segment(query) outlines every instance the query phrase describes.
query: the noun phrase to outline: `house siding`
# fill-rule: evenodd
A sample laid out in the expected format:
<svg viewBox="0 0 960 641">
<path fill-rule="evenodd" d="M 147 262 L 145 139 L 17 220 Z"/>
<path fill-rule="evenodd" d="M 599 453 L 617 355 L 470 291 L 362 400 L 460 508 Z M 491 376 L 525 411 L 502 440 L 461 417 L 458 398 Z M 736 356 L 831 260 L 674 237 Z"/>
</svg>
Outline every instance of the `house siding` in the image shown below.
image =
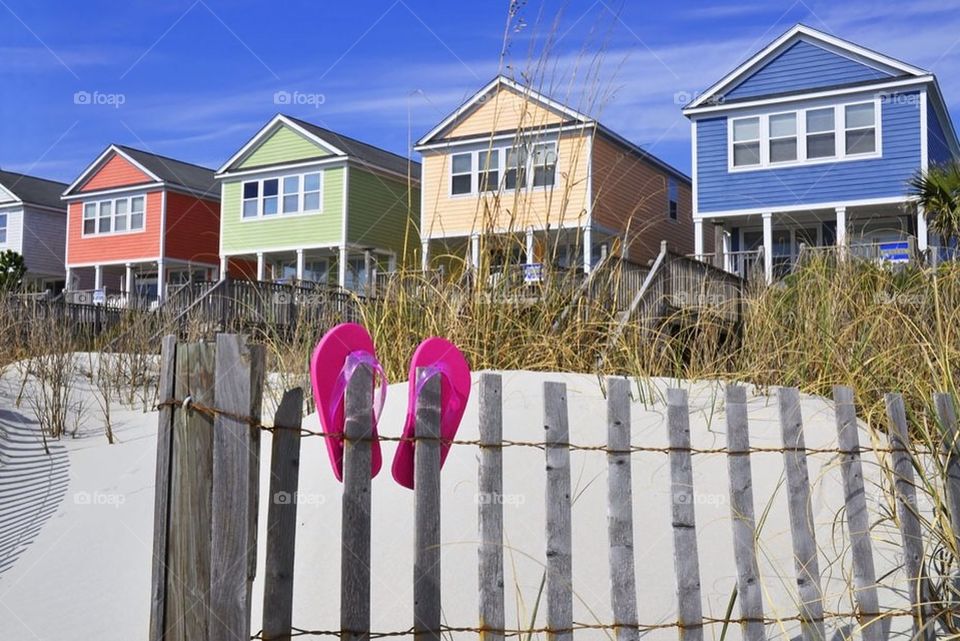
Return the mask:
<svg viewBox="0 0 960 641">
<path fill-rule="evenodd" d="M 155 181 L 152 178 L 118 154 L 114 153 L 100 169 L 95 173 L 80 187 L 79 191 L 84 192 L 150 183 Z"/>
<path fill-rule="evenodd" d="M 491 134 L 495 132 L 542 127 L 560 124 L 569 118 L 559 112 L 552 110 L 533 101 L 512 88 L 501 85 L 493 95 L 483 100 L 470 111 L 450 126 L 443 136 L 454 138 L 458 137 Z"/>
<path fill-rule="evenodd" d="M 698 210 L 700 214 L 742 209 L 799 205 L 902 196 L 907 193 L 907 182 L 920 167 L 920 129 L 919 98 L 917 92 L 904 92 L 881 102 L 882 158 L 878 158 L 730 173 L 728 169 L 727 141 L 728 129 L 726 116 L 698 119 L 697 124 L 697 150 Z M 800 107 L 804 104 L 799 101 L 793 106 Z"/>
<path fill-rule="evenodd" d="M 238 169 L 246 169 L 283 163 L 288 163 L 331 155 L 329 151 L 319 146 L 314 142 L 286 126 L 282 126 L 261 143 L 238 165 Z"/>
<path fill-rule="evenodd" d="M 24 258 L 29 275 L 58 278 L 63 278 L 65 272 L 64 259 L 66 236 L 66 213 L 55 212 L 38 209 L 27 206 L 24 211 L 24 223 L 21 244 Z"/>
<path fill-rule="evenodd" d="M 940 164 L 948 162 L 952 159 L 952 154 L 949 147 L 946 134 L 935 109 L 932 104 L 928 102 L 927 110 L 928 144 L 928 156 L 930 165 Z"/>
<path fill-rule="evenodd" d="M 676 221 L 668 217 L 668 186 L 671 175 L 606 137 L 600 136 L 595 140 L 592 152 L 592 173 L 594 206 L 593 222 L 607 229 L 619 232 L 625 240 L 624 256 L 633 262 L 644 263 L 658 255 L 661 241 L 665 240 L 672 251 L 686 254 L 694 251 L 691 186 L 689 182 L 675 177 L 678 191 L 678 216 Z M 708 241 L 712 248 L 712 236 Z"/>
<path fill-rule="evenodd" d="M 163 254 L 167 257 L 182 260 L 217 265 L 219 260 L 220 204 L 216 201 L 201 199 L 174 192 L 167 192 L 166 236 Z"/>
<path fill-rule="evenodd" d="M 256 176 L 246 176 L 242 178 L 224 178 L 221 228 L 221 255 L 247 254 L 284 248 L 338 245 L 342 242 L 343 226 L 344 166 L 323 169 L 323 208 L 320 213 L 285 217 L 281 215 L 268 219 L 253 219 L 245 220 L 241 218 L 241 185 L 243 181 L 256 178 Z"/>
<path fill-rule="evenodd" d="M 405 250 L 415 247 L 419 238 L 418 228 L 420 203 L 420 189 L 416 184 L 410 185 L 405 181 L 351 167 L 349 171 L 348 231 L 347 238 L 349 243 L 395 251 L 399 260 L 406 254 Z"/>
<path fill-rule="evenodd" d="M 23 236 L 24 208 L 22 204 L 16 206 L 0 208 L 0 213 L 7 214 L 6 238 L 6 242 L 0 244 L 0 251 L 11 250 L 23 254 L 22 240 Z"/>
<path fill-rule="evenodd" d="M 819 88 L 835 85 L 889 78 L 889 74 L 800 39 L 726 93 L 725 99 L 737 99 Z"/>
<path fill-rule="evenodd" d="M 128 261 L 155 260 L 160 254 L 160 247 L 162 208 L 162 189 L 146 192 L 144 231 L 111 235 L 94 235 L 86 237 L 82 236 L 82 219 L 83 201 L 74 201 L 69 204 L 68 217 L 68 239 L 66 261 L 67 266 Z M 93 200 L 112 197 L 109 195 L 93 197 Z M 123 196 L 136 195 L 136 192 L 124 192 Z"/>
</svg>

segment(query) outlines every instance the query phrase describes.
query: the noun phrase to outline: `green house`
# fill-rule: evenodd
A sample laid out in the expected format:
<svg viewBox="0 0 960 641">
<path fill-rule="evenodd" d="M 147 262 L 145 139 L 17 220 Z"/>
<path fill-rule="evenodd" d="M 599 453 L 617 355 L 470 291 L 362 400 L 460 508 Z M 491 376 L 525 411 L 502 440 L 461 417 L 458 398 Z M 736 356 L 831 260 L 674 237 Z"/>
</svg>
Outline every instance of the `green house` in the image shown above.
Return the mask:
<svg viewBox="0 0 960 641">
<path fill-rule="evenodd" d="M 276 116 L 216 172 L 221 185 L 220 273 L 275 282 L 319 282 L 355 290 L 363 289 L 378 273 L 395 270 L 397 263 L 419 242 L 420 164 L 411 160 L 301 120 L 280 114 Z"/>
</svg>

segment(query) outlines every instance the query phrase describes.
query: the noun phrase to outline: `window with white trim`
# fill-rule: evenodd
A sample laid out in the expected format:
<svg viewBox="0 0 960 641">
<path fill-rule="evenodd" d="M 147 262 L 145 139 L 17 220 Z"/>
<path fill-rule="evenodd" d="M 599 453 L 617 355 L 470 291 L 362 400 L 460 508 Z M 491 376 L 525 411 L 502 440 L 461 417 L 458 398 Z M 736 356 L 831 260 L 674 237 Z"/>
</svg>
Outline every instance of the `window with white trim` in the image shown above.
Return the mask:
<svg viewBox="0 0 960 641">
<path fill-rule="evenodd" d="M 756 166 L 761 164 L 760 151 L 760 117 L 755 117 L 734 119 L 732 124 L 733 132 L 733 167 Z"/>
<path fill-rule="evenodd" d="M 835 111 L 833 107 L 817 109 L 810 109 L 805 112 L 806 136 L 806 158 L 810 159 L 833 158 L 836 154 Z"/>
<path fill-rule="evenodd" d="M 547 188 L 555 186 L 557 174 L 557 142 L 540 142 L 524 145 L 508 146 L 451 154 L 451 172 L 450 195 L 464 195 L 505 190 Z"/>
<path fill-rule="evenodd" d="M 478 151 L 478 189 L 482 192 L 494 192 L 499 190 L 500 185 L 499 158 L 500 154 L 498 149 Z"/>
<path fill-rule="evenodd" d="M 87 236 L 120 233 L 138 232 L 144 230 L 144 218 L 145 196 L 133 196 L 127 197 L 83 203 L 83 217 L 82 235 Z"/>
<path fill-rule="evenodd" d="M 797 116 L 796 112 L 776 114 L 769 115 L 768 122 L 769 157 L 771 164 L 796 161 L 798 157 Z"/>
<path fill-rule="evenodd" d="M 471 153 L 453 154 L 451 161 L 451 194 L 455 195 L 468 194 L 472 192 L 472 164 L 473 156 Z"/>
<path fill-rule="evenodd" d="M 675 178 L 671 177 L 668 180 L 668 204 L 667 213 L 670 220 L 678 220 L 678 186 Z"/>
<path fill-rule="evenodd" d="M 876 111 L 874 102 L 845 105 L 845 155 L 873 154 L 877 150 L 876 137 Z"/>
<path fill-rule="evenodd" d="M 0 243 L 7 243 L 7 230 L 8 218 L 6 213 L 2 213 L 4 214 L 0 214 Z"/>
<path fill-rule="evenodd" d="M 241 187 L 242 194 L 241 217 L 247 219 L 319 212 L 321 208 L 322 179 L 321 172 L 308 172 L 275 177 L 244 181 Z"/>
<path fill-rule="evenodd" d="M 532 146 L 532 156 L 533 175 L 532 188 L 553 186 L 555 182 L 557 155 L 555 143 L 539 143 Z"/>
</svg>

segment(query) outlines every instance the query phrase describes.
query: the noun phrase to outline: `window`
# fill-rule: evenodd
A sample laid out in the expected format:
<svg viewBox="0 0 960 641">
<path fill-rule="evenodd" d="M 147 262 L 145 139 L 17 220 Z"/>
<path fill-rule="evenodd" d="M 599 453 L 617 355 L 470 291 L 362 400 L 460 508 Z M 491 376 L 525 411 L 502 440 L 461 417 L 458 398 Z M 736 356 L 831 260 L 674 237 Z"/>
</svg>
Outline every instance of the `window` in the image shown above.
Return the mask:
<svg viewBox="0 0 960 641">
<path fill-rule="evenodd" d="M 875 104 L 871 102 L 845 106 L 845 149 L 847 155 L 871 154 L 877 150 L 876 138 Z"/>
<path fill-rule="evenodd" d="M 776 163 L 796 161 L 798 157 L 797 132 L 797 113 L 790 113 L 770 115 L 768 120 L 769 142 L 769 155 L 770 163 Z"/>
<path fill-rule="evenodd" d="M 319 212 L 321 208 L 322 177 L 320 171 L 311 173 L 290 175 L 277 178 L 269 178 L 244 182 L 241 189 L 243 193 L 241 215 L 245 220 L 259 217 L 272 217 L 277 215 Z"/>
<path fill-rule="evenodd" d="M 833 107 L 806 111 L 806 155 L 807 159 L 831 158 L 836 155 L 835 137 L 835 112 Z"/>
<path fill-rule="evenodd" d="M 0 243 L 7 243 L 7 214 L 0 214 Z"/>
<path fill-rule="evenodd" d="M 527 153 L 525 148 L 521 147 L 515 147 L 506 149 L 506 172 L 504 182 L 505 189 L 515 189 L 519 186 L 526 186 L 526 175 Z"/>
<path fill-rule="evenodd" d="M 671 177 L 668 181 L 668 217 L 672 220 L 678 220 L 678 186 L 676 180 Z"/>
<path fill-rule="evenodd" d="M 478 166 L 479 176 L 478 187 L 480 191 L 496 191 L 500 188 L 499 171 L 499 149 L 492 149 L 478 152 Z"/>
<path fill-rule="evenodd" d="M 464 154 L 457 154 L 452 156 L 451 194 L 455 195 L 464 194 L 468 194 L 472 192 L 472 154 L 466 153 Z"/>
<path fill-rule="evenodd" d="M 122 233 L 142 231 L 144 227 L 144 214 L 145 196 L 134 196 L 96 202 L 88 202 L 83 204 L 83 218 L 82 232 L 83 236 L 116 233 Z"/>
<path fill-rule="evenodd" d="M 555 143 L 542 143 L 534 145 L 532 154 L 533 168 L 533 187 L 538 187 L 553 186 L 555 181 L 556 165 L 557 156 Z"/>
<path fill-rule="evenodd" d="M 752 117 L 733 120 L 733 167 L 755 166 L 760 165 L 760 117 Z"/>
</svg>

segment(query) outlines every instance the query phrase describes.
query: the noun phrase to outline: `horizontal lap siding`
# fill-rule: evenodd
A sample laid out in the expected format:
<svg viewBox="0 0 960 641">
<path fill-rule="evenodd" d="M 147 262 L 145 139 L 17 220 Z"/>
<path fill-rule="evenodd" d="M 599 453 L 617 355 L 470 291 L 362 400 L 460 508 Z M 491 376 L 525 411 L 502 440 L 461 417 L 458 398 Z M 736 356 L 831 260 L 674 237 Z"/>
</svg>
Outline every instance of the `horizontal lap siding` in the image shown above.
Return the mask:
<svg viewBox="0 0 960 641">
<path fill-rule="evenodd" d="M 25 213 L 22 243 L 22 252 L 29 273 L 36 275 L 53 276 L 62 276 L 64 272 L 64 263 L 66 214 L 27 207 Z"/>
<path fill-rule="evenodd" d="M 155 259 L 159 256 L 160 248 L 162 191 L 158 190 L 146 193 L 145 226 L 144 231 L 124 234 L 82 237 L 82 201 L 71 202 L 69 206 L 67 265 L 103 262 L 117 262 L 127 260 Z M 131 194 L 124 192 L 125 196 Z"/>
<path fill-rule="evenodd" d="M 661 241 L 665 240 L 673 251 L 681 253 L 693 253 L 692 203 L 690 184 L 677 179 L 678 197 L 678 220 L 671 220 L 668 215 L 668 188 L 669 174 L 604 137 L 598 137 L 593 148 L 593 223 L 626 236 L 626 258 L 642 264 L 658 254 Z"/>
<path fill-rule="evenodd" d="M 891 75 L 804 41 L 798 41 L 731 90 L 725 94 L 727 99 L 753 97 L 793 91 L 827 87 L 834 85 L 887 78 Z"/>
<path fill-rule="evenodd" d="M 703 213 L 764 207 L 787 206 L 901 196 L 907 193 L 907 183 L 920 166 L 920 130 L 919 101 L 915 92 L 882 102 L 882 158 L 730 173 L 728 169 L 727 144 L 727 117 L 702 119 L 697 121 L 697 144 L 698 212 Z"/>
<path fill-rule="evenodd" d="M 0 213 L 6 214 L 6 241 L 0 244 L 0 251 L 10 250 L 23 254 L 23 248 L 22 240 L 23 236 L 24 206 L 16 207 L 9 207 L 0 211 Z"/>
<path fill-rule="evenodd" d="M 121 156 L 114 153 L 101 168 L 83 184 L 79 191 L 83 192 L 149 183 L 155 181 Z"/>
<path fill-rule="evenodd" d="M 358 245 L 395 251 L 398 257 L 404 257 L 404 241 L 407 240 L 407 247 L 415 247 L 419 239 L 417 227 L 419 220 L 420 192 L 418 187 L 401 180 L 351 167 L 349 171 L 348 241 Z"/>
<path fill-rule="evenodd" d="M 168 191 L 166 204 L 167 210 L 166 222 L 167 228 L 164 250 L 165 256 L 182 260 L 212 264 L 219 264 L 219 244 L 220 222 L 219 202 L 207 200 Z"/>
<path fill-rule="evenodd" d="M 424 152 L 422 186 L 424 192 L 424 237 L 458 236 L 484 232 L 491 229 L 522 231 L 529 227 L 541 229 L 549 225 L 553 230 L 560 226 L 574 227 L 585 221 L 587 205 L 589 150 L 589 137 L 577 131 L 561 135 L 558 146 L 558 168 L 555 188 L 546 190 L 504 191 L 499 197 L 499 203 L 495 194 L 456 196 L 450 196 L 450 155 L 447 151 Z"/>
<path fill-rule="evenodd" d="M 445 133 L 443 137 L 454 137 L 482 135 L 500 131 L 534 128 L 558 124 L 564 121 L 566 117 L 531 100 L 510 88 L 502 86 L 494 94 L 482 101 L 458 123 Z"/>
<path fill-rule="evenodd" d="M 928 129 L 928 153 L 930 165 L 945 163 L 951 160 L 952 156 L 947 141 L 947 137 L 934 108 L 932 104 L 928 102 L 928 113 L 927 117 Z"/>
<path fill-rule="evenodd" d="M 244 169 L 290 162 L 329 155 L 330 152 L 284 125 L 260 144 L 250 154 L 238 167 Z"/>
<path fill-rule="evenodd" d="M 342 227 L 344 176 L 344 167 L 323 169 L 322 211 L 317 214 L 302 215 L 287 217 L 280 215 L 270 219 L 242 220 L 241 215 L 241 179 L 227 180 L 224 185 L 221 215 L 222 253 L 229 255 L 267 251 L 272 249 L 328 245 L 339 245 L 342 241 Z"/>
</svg>

